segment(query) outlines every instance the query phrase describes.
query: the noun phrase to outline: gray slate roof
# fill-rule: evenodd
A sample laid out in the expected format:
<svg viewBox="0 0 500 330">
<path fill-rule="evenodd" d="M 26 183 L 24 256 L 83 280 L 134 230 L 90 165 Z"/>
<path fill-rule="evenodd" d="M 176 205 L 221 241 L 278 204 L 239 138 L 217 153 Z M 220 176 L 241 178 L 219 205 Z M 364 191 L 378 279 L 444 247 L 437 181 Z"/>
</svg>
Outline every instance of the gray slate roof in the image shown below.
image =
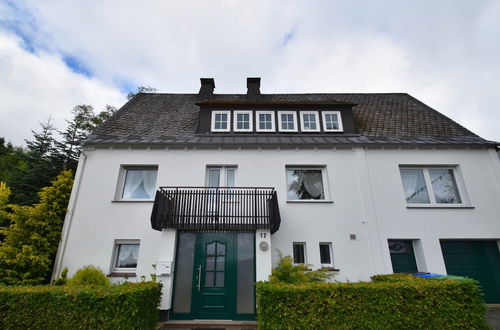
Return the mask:
<svg viewBox="0 0 500 330">
<path fill-rule="evenodd" d="M 295 133 L 281 134 L 277 133 L 265 134 L 232 134 L 224 133 L 196 134 L 199 108 L 195 103 L 202 101 L 197 94 L 158 94 L 140 93 L 127 103 L 113 116 L 104 123 L 83 142 L 87 144 L 121 144 L 172 144 L 219 145 L 232 144 L 236 145 L 247 144 L 253 145 L 266 144 L 298 144 L 323 145 L 338 144 L 343 145 L 360 144 L 444 144 L 448 145 L 466 144 L 495 145 L 495 142 L 486 141 L 449 118 L 405 93 L 375 93 L 363 94 L 355 93 L 333 94 L 262 94 L 258 101 L 265 102 L 320 102 L 331 101 L 355 103 L 353 108 L 355 124 L 359 134 L 313 134 Z M 245 101 L 246 94 L 214 94 L 214 101 Z"/>
</svg>

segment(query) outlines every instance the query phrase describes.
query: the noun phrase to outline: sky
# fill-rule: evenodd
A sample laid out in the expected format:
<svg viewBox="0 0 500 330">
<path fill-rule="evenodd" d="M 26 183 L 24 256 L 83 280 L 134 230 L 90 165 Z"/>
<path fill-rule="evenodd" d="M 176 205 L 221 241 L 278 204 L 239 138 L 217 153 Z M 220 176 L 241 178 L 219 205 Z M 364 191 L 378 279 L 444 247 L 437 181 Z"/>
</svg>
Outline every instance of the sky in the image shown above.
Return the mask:
<svg viewBox="0 0 500 330">
<path fill-rule="evenodd" d="M 147 0 L 68 1 L 60 0 L 0 0 L 0 137 L 21 146 L 48 117 L 57 128 L 63 129 L 73 106 L 90 103 L 98 112 L 108 104 L 119 107 L 125 103 L 127 93 L 139 86 L 152 86 L 164 93 L 198 93 L 200 77 L 215 77 L 216 93 L 246 93 L 246 77 L 262 77 L 261 88 L 262 93 L 406 92 L 410 94 L 486 139 L 500 141 L 500 114 L 497 99 L 500 95 L 500 0 L 423 0 L 417 1 L 395 0 L 360 1 L 308 0 L 303 1 L 283 0 L 215 0 L 193 1 Z"/>
</svg>

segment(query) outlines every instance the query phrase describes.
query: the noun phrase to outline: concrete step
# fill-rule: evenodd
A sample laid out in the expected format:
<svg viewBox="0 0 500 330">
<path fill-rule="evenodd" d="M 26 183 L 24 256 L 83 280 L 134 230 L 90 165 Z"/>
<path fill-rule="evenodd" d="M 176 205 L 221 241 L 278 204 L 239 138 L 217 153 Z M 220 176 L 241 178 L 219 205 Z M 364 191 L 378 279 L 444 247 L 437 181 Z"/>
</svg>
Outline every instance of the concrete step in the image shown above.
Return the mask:
<svg viewBox="0 0 500 330">
<path fill-rule="evenodd" d="M 257 330 L 257 321 L 243 321 L 221 320 L 190 320 L 188 321 L 169 321 L 160 323 L 157 329 L 180 330 L 192 329 L 201 330 Z"/>
</svg>

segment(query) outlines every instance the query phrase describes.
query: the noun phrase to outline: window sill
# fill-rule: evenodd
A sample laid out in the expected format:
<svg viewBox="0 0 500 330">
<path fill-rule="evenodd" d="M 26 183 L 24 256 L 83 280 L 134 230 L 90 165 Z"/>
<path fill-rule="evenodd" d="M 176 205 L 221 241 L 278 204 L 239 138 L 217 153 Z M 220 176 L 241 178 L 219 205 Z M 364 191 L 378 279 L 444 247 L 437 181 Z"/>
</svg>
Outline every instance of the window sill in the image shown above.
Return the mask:
<svg viewBox="0 0 500 330">
<path fill-rule="evenodd" d="M 340 270 L 334 267 L 327 266 L 323 266 L 319 269 L 322 270 L 333 271 L 337 272 L 340 271 Z"/>
<path fill-rule="evenodd" d="M 154 199 L 138 199 L 136 200 L 132 199 L 130 200 L 113 200 L 110 202 L 115 203 L 153 203 L 154 201 Z"/>
<path fill-rule="evenodd" d="M 333 201 L 331 200 L 288 200 L 285 202 L 290 203 L 333 203 Z"/>
<path fill-rule="evenodd" d="M 475 209 L 475 207 L 474 206 L 464 205 L 407 205 L 406 208 L 409 209 Z"/>
<path fill-rule="evenodd" d="M 126 278 L 133 277 L 137 277 L 136 273 L 134 272 L 111 272 L 111 273 L 106 276 L 109 277 L 128 277 Z"/>
</svg>

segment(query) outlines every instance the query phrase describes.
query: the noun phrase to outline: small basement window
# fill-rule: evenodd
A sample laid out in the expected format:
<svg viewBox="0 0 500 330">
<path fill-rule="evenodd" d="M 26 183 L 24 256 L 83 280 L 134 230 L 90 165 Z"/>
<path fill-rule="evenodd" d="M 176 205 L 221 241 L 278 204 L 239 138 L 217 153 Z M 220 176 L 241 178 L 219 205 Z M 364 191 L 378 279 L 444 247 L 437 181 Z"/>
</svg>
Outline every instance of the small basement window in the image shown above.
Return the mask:
<svg viewBox="0 0 500 330">
<path fill-rule="evenodd" d="M 237 132 L 249 132 L 253 130 L 253 124 L 252 111 L 234 111 L 234 131 Z"/>
<path fill-rule="evenodd" d="M 296 264 L 301 264 L 299 263 L 305 264 L 306 262 L 305 242 L 294 242 L 293 245 L 293 262 Z"/>
<path fill-rule="evenodd" d="M 333 266 L 332 253 L 332 244 L 330 243 L 319 243 L 320 255 L 320 261 L 323 267 L 324 266 Z"/>
<path fill-rule="evenodd" d="M 296 112 L 294 111 L 279 111 L 278 113 L 279 131 L 284 132 L 296 132 L 298 131 L 297 126 L 297 121 Z"/>
<path fill-rule="evenodd" d="M 342 132 L 343 130 L 341 116 L 340 111 L 323 111 L 322 113 L 323 125 L 323 130 L 326 132 Z"/>
<path fill-rule="evenodd" d="M 230 111 L 212 111 L 211 131 L 216 132 L 229 132 L 230 130 Z"/>
<path fill-rule="evenodd" d="M 139 248 L 140 240 L 115 240 L 112 272 L 135 272 L 137 267 L 138 259 Z"/>
<path fill-rule="evenodd" d="M 320 131 L 319 120 L 318 112 L 316 111 L 302 111 L 300 112 L 301 118 L 301 130 L 305 132 L 318 132 Z"/>
</svg>

